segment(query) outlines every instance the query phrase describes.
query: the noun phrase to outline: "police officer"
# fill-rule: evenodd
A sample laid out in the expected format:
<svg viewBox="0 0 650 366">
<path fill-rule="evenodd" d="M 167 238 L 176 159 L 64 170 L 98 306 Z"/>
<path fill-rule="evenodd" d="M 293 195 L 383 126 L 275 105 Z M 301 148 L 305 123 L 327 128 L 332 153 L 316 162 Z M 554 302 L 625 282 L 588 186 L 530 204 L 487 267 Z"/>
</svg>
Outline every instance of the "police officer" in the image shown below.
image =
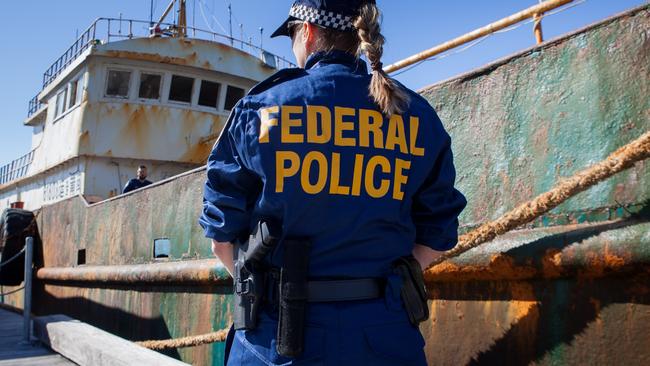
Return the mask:
<svg viewBox="0 0 650 366">
<path fill-rule="evenodd" d="M 425 99 L 390 78 L 381 68 L 384 39 L 380 31 L 380 12 L 373 0 L 299 0 L 291 8 L 289 17 L 272 36 L 290 36 L 299 68 L 283 70 L 256 86 L 238 103 L 208 160 L 203 213 L 200 220 L 207 237 L 212 239 L 214 252 L 234 276 L 233 253 L 261 221 L 267 222 L 279 243 L 264 259 L 265 295 L 254 327 L 243 326 L 230 334 L 228 365 L 322 364 L 327 365 L 425 365 L 424 341 L 416 324 L 429 314 L 417 305 L 404 289 L 422 289 L 407 279 L 409 270 L 395 270 L 400 258 L 414 258 L 424 267 L 441 252 L 453 248 L 457 241 L 457 218 L 467 202 L 454 187 L 455 174 L 450 139 L 437 116 Z M 250 292 L 239 277 L 234 285 L 239 296 Z M 304 259 L 290 260 L 297 252 L 309 253 Z M 306 270 L 307 282 L 293 275 Z M 369 68 L 358 56 L 365 55 Z M 305 246 L 294 245 L 299 238 Z"/>
</svg>

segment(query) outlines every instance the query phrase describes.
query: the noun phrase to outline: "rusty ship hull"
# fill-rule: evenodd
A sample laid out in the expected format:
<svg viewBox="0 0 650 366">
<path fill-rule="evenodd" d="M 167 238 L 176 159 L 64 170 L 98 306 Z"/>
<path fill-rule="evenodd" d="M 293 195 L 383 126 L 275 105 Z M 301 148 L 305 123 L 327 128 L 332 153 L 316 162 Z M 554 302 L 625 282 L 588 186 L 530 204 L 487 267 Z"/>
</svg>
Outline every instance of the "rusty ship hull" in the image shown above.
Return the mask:
<svg viewBox="0 0 650 366">
<path fill-rule="evenodd" d="M 650 361 L 650 172 L 647 160 L 579 195 L 529 225 L 432 268 L 429 280 L 431 319 L 421 325 L 428 362 L 437 365 L 477 364 L 546 365 L 618 364 L 645 365 Z M 470 203 L 460 219 L 464 232 L 551 188 L 556 181 L 592 164 L 650 129 L 650 6 L 644 6 L 420 91 L 437 111 L 453 138 L 459 185 Z M 211 256 L 209 244 L 198 225 L 205 168 L 198 168 L 135 192 L 90 205 L 81 195 L 40 208 L 37 221 L 43 245 L 39 253 L 34 305 L 36 314 L 64 313 L 96 325 L 130 340 L 166 339 L 206 333 L 228 327 L 232 321 L 232 282 L 221 264 Z M 167 352 L 192 364 L 221 364 L 225 345 L 216 343 Z M 153 241 L 158 238 L 168 238 L 172 247 L 167 259 L 153 259 Z M 22 294 L 9 296 L 5 301 L 19 308 Z"/>
</svg>

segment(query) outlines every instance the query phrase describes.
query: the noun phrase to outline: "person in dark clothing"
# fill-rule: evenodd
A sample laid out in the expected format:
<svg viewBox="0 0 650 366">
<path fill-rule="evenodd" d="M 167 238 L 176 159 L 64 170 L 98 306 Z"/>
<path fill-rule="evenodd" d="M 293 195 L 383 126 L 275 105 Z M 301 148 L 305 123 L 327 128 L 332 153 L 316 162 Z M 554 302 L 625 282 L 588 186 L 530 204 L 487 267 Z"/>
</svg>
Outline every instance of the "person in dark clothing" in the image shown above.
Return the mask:
<svg viewBox="0 0 650 366">
<path fill-rule="evenodd" d="M 229 365 L 390 365 L 426 366 L 423 338 L 418 324 L 429 316 L 423 281 L 415 279 L 434 259 L 457 244 L 458 217 L 467 202 L 456 188 L 451 139 L 429 101 L 386 75 L 380 62 L 385 40 L 380 31 L 381 13 L 374 0 L 298 0 L 293 4 L 283 25 L 272 35 L 290 37 L 299 68 L 284 69 L 254 87 L 235 107 L 208 159 L 201 224 L 224 268 L 234 275 L 233 325 L 227 340 L 224 357 Z M 251 241 L 245 242 L 259 225 L 263 249 L 251 250 L 248 263 L 259 262 L 246 268 Z M 403 261 L 410 263 L 408 273 L 404 272 Z M 365 53 L 368 63 L 358 57 Z"/>
<path fill-rule="evenodd" d="M 124 188 L 122 193 L 127 193 L 140 188 L 145 187 L 153 183 L 145 178 L 147 178 L 147 167 L 143 165 L 140 165 L 137 171 L 137 178 L 132 179 L 128 181 Z"/>
</svg>

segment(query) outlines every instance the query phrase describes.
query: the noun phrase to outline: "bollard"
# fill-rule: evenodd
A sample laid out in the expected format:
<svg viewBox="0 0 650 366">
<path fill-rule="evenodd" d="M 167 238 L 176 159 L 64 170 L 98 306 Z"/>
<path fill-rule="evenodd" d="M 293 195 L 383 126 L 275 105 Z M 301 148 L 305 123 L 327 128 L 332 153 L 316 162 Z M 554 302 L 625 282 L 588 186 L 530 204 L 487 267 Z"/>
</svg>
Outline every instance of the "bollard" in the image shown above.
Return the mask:
<svg viewBox="0 0 650 366">
<path fill-rule="evenodd" d="M 24 264 L 24 304 L 23 308 L 24 328 L 24 343 L 31 343 L 31 311 L 32 289 L 32 273 L 33 251 L 34 241 L 33 237 L 27 237 L 26 240 Z"/>
</svg>

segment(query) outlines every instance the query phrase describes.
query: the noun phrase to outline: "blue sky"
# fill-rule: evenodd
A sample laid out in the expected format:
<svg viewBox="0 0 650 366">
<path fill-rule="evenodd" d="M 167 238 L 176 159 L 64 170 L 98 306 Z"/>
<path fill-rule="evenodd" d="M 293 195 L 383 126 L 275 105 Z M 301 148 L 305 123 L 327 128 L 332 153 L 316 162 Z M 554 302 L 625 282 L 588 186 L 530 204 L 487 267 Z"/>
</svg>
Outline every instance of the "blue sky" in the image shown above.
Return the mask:
<svg viewBox="0 0 650 366">
<path fill-rule="evenodd" d="M 0 58 L 0 127 L 0 164 L 4 164 L 28 152 L 30 146 L 31 128 L 21 125 L 27 113 L 28 102 L 40 89 L 43 71 L 72 44 L 78 31 L 82 31 L 97 17 L 119 17 L 148 20 L 149 16 L 150 0 L 60 0 L 56 1 L 34 0 L 22 0 L 3 3 L 3 36 L 0 42 L 2 54 Z M 539 0 L 502 0 L 498 1 L 470 0 L 443 1 L 439 0 L 377 0 L 384 13 L 383 33 L 388 39 L 384 55 L 384 64 L 388 64 L 458 36 L 535 4 Z M 465 51 L 442 59 L 426 62 L 414 69 L 400 75 L 396 78 L 414 90 L 478 67 L 487 63 L 534 45 L 532 24 L 524 24 L 519 28 L 492 36 Z M 259 26 L 264 28 L 264 48 L 293 60 L 288 39 L 269 39 L 268 36 L 286 17 L 291 0 L 232 0 L 234 35 L 239 37 L 239 24 L 243 22 L 246 38 L 253 37 L 254 43 L 260 44 Z M 588 0 L 582 3 L 578 0 L 579 5 L 544 19 L 543 26 L 546 39 L 550 39 L 639 5 L 648 4 L 648 0 Z M 228 21 L 227 0 L 187 0 L 189 7 L 188 20 L 191 26 L 193 17 L 197 27 L 222 32 L 222 28 L 213 18 L 227 29 Z M 155 14 L 160 15 L 169 0 L 155 0 Z M 206 24 L 200 10 L 201 3 L 210 24 Z"/>
</svg>

